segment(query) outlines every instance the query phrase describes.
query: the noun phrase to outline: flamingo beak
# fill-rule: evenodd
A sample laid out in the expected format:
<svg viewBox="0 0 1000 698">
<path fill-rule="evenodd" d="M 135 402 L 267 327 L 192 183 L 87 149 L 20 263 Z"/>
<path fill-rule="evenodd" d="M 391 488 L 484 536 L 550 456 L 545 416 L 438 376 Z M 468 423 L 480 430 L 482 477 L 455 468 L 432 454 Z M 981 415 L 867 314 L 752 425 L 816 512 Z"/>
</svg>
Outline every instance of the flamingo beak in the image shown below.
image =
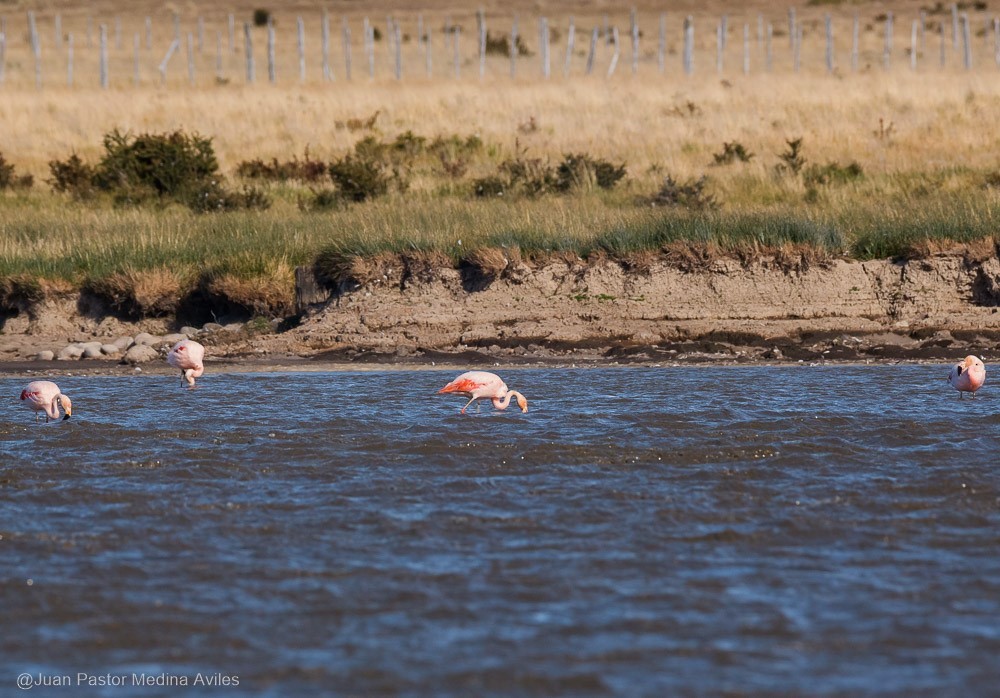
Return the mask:
<svg viewBox="0 0 1000 698">
<path fill-rule="evenodd" d="M 527 401 L 524 397 L 518 396 L 517 401 L 518 405 L 523 413 L 526 413 L 528 410 L 528 405 Z"/>
</svg>

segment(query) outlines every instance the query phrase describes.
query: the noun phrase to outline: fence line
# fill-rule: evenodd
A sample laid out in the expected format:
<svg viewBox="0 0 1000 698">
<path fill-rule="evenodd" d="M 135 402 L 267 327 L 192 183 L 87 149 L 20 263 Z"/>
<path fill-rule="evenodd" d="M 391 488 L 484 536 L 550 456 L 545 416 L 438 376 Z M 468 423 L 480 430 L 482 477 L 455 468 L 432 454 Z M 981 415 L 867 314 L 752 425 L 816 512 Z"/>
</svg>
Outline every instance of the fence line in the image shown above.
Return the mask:
<svg viewBox="0 0 1000 698">
<path fill-rule="evenodd" d="M 714 49 L 716 74 L 772 72 L 777 68 L 797 73 L 807 67 L 835 74 L 844 67 L 855 73 L 874 64 L 886 72 L 902 69 L 912 72 L 948 67 L 950 52 L 953 69 L 1000 69 L 1000 17 L 963 11 L 953 3 L 930 24 L 926 9 L 906 16 L 889 11 L 864 27 L 859 14 L 835 18 L 829 13 L 808 15 L 791 6 L 787 12 L 789 52 L 774 49 L 774 26 L 761 12 L 741 19 L 724 14 L 708 20 L 715 32 L 695 33 L 707 17 L 690 15 L 669 24 L 667 12 L 641 13 L 634 8 L 617 24 L 609 14 L 586 29 L 574 15 L 559 29 L 546 16 L 538 17 L 537 45 L 525 50 L 518 17 L 509 18 L 509 34 L 503 22 L 480 11 L 467 15 L 476 22 L 475 41 L 461 42 L 462 33 L 471 29 L 445 15 L 445 69 L 433 65 L 433 20 L 421 13 L 406 22 L 416 22 L 415 38 L 405 31 L 403 15 L 386 17 L 384 31 L 367 17 L 352 20 L 362 25 L 361 45 L 369 80 L 391 77 L 462 78 L 463 67 L 480 80 L 506 72 L 513 81 L 525 65 L 532 74 L 551 80 L 553 42 L 558 46 L 562 80 L 597 74 L 615 78 L 623 49 L 622 32 L 629 31 L 630 69 L 624 75 L 681 74 L 671 69 L 671 55 L 677 55 L 683 76 L 697 74 L 696 64 Z M 136 87 L 153 78 L 151 58 L 142 52 L 154 49 L 153 17 L 113 17 L 103 23 L 90 16 L 73 19 L 57 12 L 48 17 L 27 10 L 27 32 L 16 36 L 7 31 L 7 17 L 0 17 L 0 85 L 6 87 L 32 79 L 37 90 L 46 86 L 45 73 L 62 60 L 62 46 L 66 47 L 66 85 L 75 86 L 75 73 L 97 70 L 101 88 L 130 81 Z M 279 26 L 272 15 L 262 27 L 244 22 L 246 83 L 254 84 L 253 34 L 265 31 L 269 84 L 285 81 L 334 83 L 336 72 L 342 68 L 344 81 L 352 80 L 352 21 L 342 16 L 342 55 L 336 62 L 332 57 L 329 12 L 317 10 L 314 18 L 299 15 Z M 214 26 L 200 14 L 184 23 L 176 12 L 171 15 L 174 36 L 158 66 L 160 84 L 169 83 L 166 66 L 183 41 L 186 49 L 188 84 L 223 83 L 238 61 L 225 58 L 236 51 L 235 15 L 227 12 Z M 73 53 L 71 26 L 85 24 L 89 47 L 92 27 L 98 29 L 98 50 Z M 938 62 L 928 52 L 928 31 L 939 33 Z M 896 45 L 895 20 L 907 21 L 910 35 Z M 656 26 L 656 42 L 642 43 L 644 22 Z M 215 55 L 204 51 L 204 31 L 215 31 Z M 122 44 L 126 24 L 134 30 L 131 54 Z M 850 28 L 850 41 L 843 40 L 838 61 L 837 33 Z M 982 43 L 974 42 L 973 26 L 982 27 Z M 590 41 L 578 40 L 578 30 L 590 32 Z M 317 31 L 318 43 L 306 41 L 310 31 Z M 951 18 L 951 40 L 947 36 L 949 11 Z M 425 68 L 413 70 L 414 58 Z M 377 41 L 386 48 L 376 54 Z"/>
</svg>

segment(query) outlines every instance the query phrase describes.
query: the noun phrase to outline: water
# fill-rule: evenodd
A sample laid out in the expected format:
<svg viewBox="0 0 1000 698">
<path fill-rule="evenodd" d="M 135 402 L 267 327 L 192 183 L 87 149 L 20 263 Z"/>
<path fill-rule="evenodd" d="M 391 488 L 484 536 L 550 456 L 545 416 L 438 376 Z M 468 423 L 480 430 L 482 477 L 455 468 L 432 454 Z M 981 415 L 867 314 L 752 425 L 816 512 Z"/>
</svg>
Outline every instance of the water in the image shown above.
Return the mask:
<svg viewBox="0 0 1000 698">
<path fill-rule="evenodd" d="M 10 402 L 0 415 L 0 694 L 11 694 L 16 675 L 122 675 L 124 686 L 89 688 L 92 695 L 165 695 L 177 689 L 135 687 L 133 677 L 237 676 L 240 694 L 287 695 L 598 695 L 638 696 L 743 694 L 876 695 L 996 695 L 1000 681 L 1000 423 L 989 381 L 977 400 L 958 400 L 942 366 L 655 368 L 504 371 L 508 384 L 528 395 L 530 411 L 459 413 L 461 398 L 433 395 L 455 371 L 207 375 L 193 392 L 173 377 L 61 378 L 60 387 L 75 401 L 73 420 L 36 426 L 29 412 Z M 2 379 L 0 395 L 17 396 L 25 380 Z M 226 693 L 190 683 L 184 695 Z M 63 695 L 67 689 L 38 687 L 33 695 Z"/>
</svg>

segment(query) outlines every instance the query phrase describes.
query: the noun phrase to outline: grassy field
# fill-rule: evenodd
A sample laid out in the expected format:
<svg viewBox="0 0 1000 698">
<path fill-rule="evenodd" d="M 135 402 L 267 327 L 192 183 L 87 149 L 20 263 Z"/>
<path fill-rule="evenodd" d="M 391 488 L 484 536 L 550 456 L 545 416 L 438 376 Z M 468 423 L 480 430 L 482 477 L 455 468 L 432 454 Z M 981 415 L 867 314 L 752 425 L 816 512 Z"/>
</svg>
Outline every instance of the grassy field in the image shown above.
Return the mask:
<svg viewBox="0 0 1000 698">
<path fill-rule="evenodd" d="M 321 258 L 332 264 L 331 276 L 350 275 L 345 259 L 383 254 L 433 253 L 455 264 L 482 249 L 515 248 L 527 257 L 571 253 L 583 258 L 604 255 L 628 261 L 657 254 L 688 264 L 725 253 L 745 259 L 782 251 L 813 258 L 915 256 L 965 243 L 992 255 L 1000 201 L 1000 71 L 982 55 L 987 36 L 976 37 L 977 65 L 962 71 L 951 51 L 945 69 L 923 54 L 919 71 L 910 71 L 904 52 L 890 71 L 880 69 L 881 4 L 833 4 L 799 9 L 812 38 L 800 74 L 791 73 L 784 43 L 772 74 L 737 70 L 743 24 L 764 11 L 777 27 L 786 18 L 763 5 L 731 15 L 729 69 L 716 73 L 713 44 L 703 35 L 695 77 L 681 75 L 677 66 L 660 76 L 655 57 L 655 13 L 638 74 L 630 75 L 626 46 L 616 75 L 561 77 L 562 63 L 548 82 L 526 68 L 516 81 L 506 75 L 506 59 L 494 56 L 482 81 L 470 57 L 458 80 L 443 75 L 395 81 L 382 67 L 374 80 L 243 85 L 242 81 L 129 85 L 126 81 L 104 91 L 91 83 L 35 89 L 24 61 L 11 68 L 19 46 L 9 44 L 7 83 L 0 88 L 0 153 L 17 173 L 35 177 L 32 189 L 0 191 L 0 305 L 10 306 L 41 289 L 87 286 L 139 314 L 165 312 L 194 291 L 238 305 L 255 314 L 284 314 L 291 309 L 293 267 Z M 176 204 L 121 207 L 105 197 L 82 201 L 49 190 L 49 162 L 75 154 L 93 164 L 101 157 L 103 135 L 114 129 L 134 133 L 161 133 L 179 129 L 211 138 L 227 187 L 242 186 L 236 167 L 245 160 L 342 159 L 365 136 L 389 144 L 408 132 L 428 139 L 477 136 L 482 146 L 449 172 L 437 158 L 425 154 L 407 166 L 403 191 L 394 186 L 382 197 L 322 209 L 309 203 L 333 183 L 257 182 L 272 202 L 267 210 L 196 214 Z M 534 197 L 513 191 L 503 198 L 476 198 L 476 180 L 501 173 L 504 162 L 533 161 L 552 166 L 578 152 L 626 167 L 627 176 L 610 191 L 587 185 Z M 857 74 L 846 68 L 843 52 L 833 75 L 825 71 L 817 19 L 832 10 L 842 30 L 856 11 L 863 19 L 862 66 Z M 726 144 L 742 146 L 752 157 L 721 164 Z M 699 193 L 665 198 L 666 178 Z M 84 13 L 64 7 L 64 30 L 85 22 Z M 719 13 L 710 8 L 695 17 L 700 26 L 711 27 Z M 789 162 L 789 141 L 801 138 L 800 161 Z M 914 14 L 919 5 L 899 5 L 900 27 Z M 556 3 L 544 8 L 564 23 L 569 9 Z M 581 25 L 602 15 L 594 9 L 577 13 Z M 142 10 L 137 6 L 123 15 L 131 28 Z M 473 12 L 449 14 L 474 28 Z M 60 5 L 54 3 L 39 18 L 49 23 Z M 628 11 L 609 13 L 624 28 Z M 678 64 L 676 40 L 671 40 L 669 59 Z"/>
</svg>

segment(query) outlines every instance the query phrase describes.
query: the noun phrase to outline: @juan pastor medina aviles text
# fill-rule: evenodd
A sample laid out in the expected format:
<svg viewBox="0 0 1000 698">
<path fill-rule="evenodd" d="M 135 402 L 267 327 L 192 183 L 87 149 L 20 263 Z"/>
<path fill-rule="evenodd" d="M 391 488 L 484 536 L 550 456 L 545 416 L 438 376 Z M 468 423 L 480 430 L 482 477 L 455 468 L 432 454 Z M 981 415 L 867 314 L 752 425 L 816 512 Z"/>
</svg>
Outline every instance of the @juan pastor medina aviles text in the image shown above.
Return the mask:
<svg viewBox="0 0 1000 698">
<path fill-rule="evenodd" d="M 25 690 L 37 687 L 135 687 L 148 686 L 155 687 L 172 686 L 183 687 L 187 686 L 210 687 L 235 687 L 240 685 L 239 676 L 220 673 L 173 674 L 165 673 L 115 673 L 93 674 L 86 672 L 78 672 L 74 674 L 61 674 L 23 673 L 17 676 L 17 686 Z"/>
</svg>

